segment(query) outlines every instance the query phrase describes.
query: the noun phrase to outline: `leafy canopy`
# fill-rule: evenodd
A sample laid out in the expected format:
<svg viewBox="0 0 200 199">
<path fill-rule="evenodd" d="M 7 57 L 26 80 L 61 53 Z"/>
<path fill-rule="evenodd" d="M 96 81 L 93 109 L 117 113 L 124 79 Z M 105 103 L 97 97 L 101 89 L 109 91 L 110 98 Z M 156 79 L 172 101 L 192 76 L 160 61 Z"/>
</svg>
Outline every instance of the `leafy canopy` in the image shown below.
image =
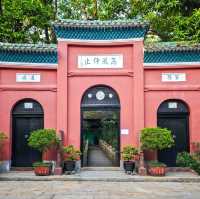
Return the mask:
<svg viewBox="0 0 200 199">
<path fill-rule="evenodd" d="M 51 22 L 57 19 L 63 18 L 64 19 L 78 19 L 91 20 L 98 19 L 103 20 L 126 19 L 140 18 L 149 21 L 150 25 L 150 35 L 153 36 L 158 37 L 157 41 L 181 41 L 185 40 L 190 41 L 200 42 L 200 0 L 120 0 L 0 0 L 0 41 L 7 42 L 25 42 L 29 43 L 46 42 L 46 43 L 55 42 L 55 36 L 51 26 Z"/>
<path fill-rule="evenodd" d="M 28 145 L 33 148 L 40 151 L 40 152 L 44 152 L 48 150 L 50 148 L 54 146 L 57 147 L 59 142 L 59 138 L 57 137 L 55 129 L 39 129 L 34 131 L 32 131 L 30 136 L 28 140 Z"/>
<path fill-rule="evenodd" d="M 146 128 L 142 129 L 140 140 L 141 142 L 141 147 L 144 151 L 144 149 L 149 150 L 161 150 L 163 149 L 172 147 L 174 145 L 174 141 L 172 136 L 171 131 L 165 128 L 162 128 L 159 127 L 155 128 Z"/>
</svg>

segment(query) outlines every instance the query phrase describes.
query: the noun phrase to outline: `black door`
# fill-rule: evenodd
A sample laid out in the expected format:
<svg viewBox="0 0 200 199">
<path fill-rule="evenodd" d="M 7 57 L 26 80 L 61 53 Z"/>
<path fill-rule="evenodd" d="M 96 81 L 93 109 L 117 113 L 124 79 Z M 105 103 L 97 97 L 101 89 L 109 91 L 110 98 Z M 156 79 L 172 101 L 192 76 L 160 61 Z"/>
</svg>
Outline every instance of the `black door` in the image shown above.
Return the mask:
<svg viewBox="0 0 200 199">
<path fill-rule="evenodd" d="M 158 152 L 158 160 L 164 163 L 168 166 L 172 167 L 176 166 L 176 158 L 178 153 L 181 152 L 185 151 L 189 151 L 189 141 L 188 122 L 188 112 L 180 111 L 178 113 L 178 107 L 176 111 L 175 109 L 173 113 L 171 109 L 169 113 L 160 111 L 160 113 L 158 113 L 158 126 L 164 128 L 166 128 L 172 131 L 172 134 L 175 141 L 175 145 L 169 149 L 166 149 Z M 182 106 L 180 105 L 178 106 L 180 107 Z M 183 109 L 184 108 L 180 109 L 183 110 Z"/>
<path fill-rule="evenodd" d="M 27 167 L 32 166 L 32 163 L 36 161 L 40 161 L 41 159 L 41 153 L 35 150 L 28 146 L 27 141 L 30 135 L 30 132 L 34 130 L 43 128 L 43 118 L 41 117 L 14 117 L 13 120 L 13 129 L 14 127 L 13 136 L 14 143 L 13 146 L 13 156 L 12 165 L 18 167 Z"/>
<path fill-rule="evenodd" d="M 33 162 L 38 161 L 40 161 L 42 157 L 40 152 L 37 151 L 28 146 L 28 140 L 31 131 L 43 128 L 43 111 L 41 105 L 37 102 L 33 100 L 23 100 L 16 105 L 13 110 L 12 129 L 12 166 L 17 167 L 31 167 Z"/>
</svg>

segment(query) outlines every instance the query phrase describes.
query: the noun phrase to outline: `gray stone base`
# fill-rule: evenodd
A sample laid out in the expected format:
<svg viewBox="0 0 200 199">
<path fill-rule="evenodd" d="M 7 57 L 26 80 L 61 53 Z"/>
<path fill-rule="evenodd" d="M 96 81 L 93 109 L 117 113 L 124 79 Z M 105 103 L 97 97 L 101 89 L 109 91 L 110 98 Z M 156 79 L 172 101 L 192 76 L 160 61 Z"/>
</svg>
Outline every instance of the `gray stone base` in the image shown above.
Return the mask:
<svg viewBox="0 0 200 199">
<path fill-rule="evenodd" d="M 81 160 L 77 160 L 79 161 L 76 161 L 75 170 L 78 174 L 81 170 Z"/>
<path fill-rule="evenodd" d="M 0 161 L 0 173 L 2 173 L 10 171 L 11 163 L 11 161 L 9 160 L 3 160 L 5 161 Z"/>
</svg>

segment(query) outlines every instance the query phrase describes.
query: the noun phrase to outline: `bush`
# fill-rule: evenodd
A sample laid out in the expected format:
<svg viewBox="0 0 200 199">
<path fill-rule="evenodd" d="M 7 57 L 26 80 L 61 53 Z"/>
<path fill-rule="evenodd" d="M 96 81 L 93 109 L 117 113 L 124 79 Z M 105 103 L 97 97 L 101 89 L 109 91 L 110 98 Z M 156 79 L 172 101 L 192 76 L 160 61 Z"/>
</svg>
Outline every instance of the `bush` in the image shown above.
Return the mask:
<svg viewBox="0 0 200 199">
<path fill-rule="evenodd" d="M 70 146 L 64 146 L 63 149 L 63 156 L 64 160 L 70 160 L 75 161 L 80 159 L 81 152 L 79 151 L 81 150 L 75 149 L 76 148 L 72 145 L 68 145 Z"/>
<path fill-rule="evenodd" d="M 158 161 L 149 161 L 148 164 L 148 166 L 153 167 L 166 167 L 166 165 L 165 164 Z"/>
<path fill-rule="evenodd" d="M 133 160 L 135 154 L 136 156 L 138 154 L 138 150 L 134 147 L 130 145 L 124 147 L 122 153 L 121 151 L 123 160 L 128 161 Z"/>
<path fill-rule="evenodd" d="M 0 132 L 0 149 L 1 147 L 4 143 L 7 138 L 8 138 L 4 132 Z"/>
<path fill-rule="evenodd" d="M 200 162 L 195 159 L 192 155 L 187 152 L 181 152 L 183 153 L 179 153 L 177 156 L 177 158 L 176 162 L 177 166 L 182 167 L 188 167 L 194 170 L 195 171 L 199 174 L 200 174 Z"/>
<path fill-rule="evenodd" d="M 51 163 L 38 162 L 34 162 L 33 165 L 34 169 L 36 167 L 50 167 L 51 165 Z"/>
<path fill-rule="evenodd" d="M 162 128 L 159 127 L 155 128 L 144 128 L 141 133 L 141 142 L 142 146 L 141 147 L 144 151 L 144 149 L 151 150 L 161 150 L 163 149 L 172 147 L 174 145 L 174 141 L 172 136 L 171 131 L 165 128 Z"/>
<path fill-rule="evenodd" d="M 193 165 L 194 160 L 192 156 L 187 152 L 181 152 L 183 153 L 178 153 L 176 161 L 177 166 L 182 167 L 191 167 L 192 163 Z"/>
<path fill-rule="evenodd" d="M 53 146 L 57 147 L 59 142 L 59 140 L 54 129 L 39 129 L 34 131 L 32 131 L 30 136 L 28 140 L 28 145 L 33 148 L 40 151 L 40 152 L 44 152 L 46 151 Z"/>
</svg>

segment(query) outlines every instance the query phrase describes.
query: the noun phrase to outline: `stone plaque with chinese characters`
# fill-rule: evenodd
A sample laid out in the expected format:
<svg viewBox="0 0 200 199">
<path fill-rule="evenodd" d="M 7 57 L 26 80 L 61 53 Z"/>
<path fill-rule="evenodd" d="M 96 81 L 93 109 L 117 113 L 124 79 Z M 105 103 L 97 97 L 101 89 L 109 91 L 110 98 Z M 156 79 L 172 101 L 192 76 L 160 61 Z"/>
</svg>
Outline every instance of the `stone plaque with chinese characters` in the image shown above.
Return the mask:
<svg viewBox="0 0 200 199">
<path fill-rule="evenodd" d="M 79 55 L 78 58 L 78 68 L 123 68 L 123 55 L 121 54 L 110 54 L 102 55 L 104 54 L 100 54 L 96 55 Z"/>
<path fill-rule="evenodd" d="M 184 73 L 162 73 L 162 81 L 165 82 L 179 82 L 186 81 L 186 74 Z"/>
<path fill-rule="evenodd" d="M 36 73 L 17 73 L 16 76 L 16 82 L 40 82 L 40 74 Z"/>
</svg>

